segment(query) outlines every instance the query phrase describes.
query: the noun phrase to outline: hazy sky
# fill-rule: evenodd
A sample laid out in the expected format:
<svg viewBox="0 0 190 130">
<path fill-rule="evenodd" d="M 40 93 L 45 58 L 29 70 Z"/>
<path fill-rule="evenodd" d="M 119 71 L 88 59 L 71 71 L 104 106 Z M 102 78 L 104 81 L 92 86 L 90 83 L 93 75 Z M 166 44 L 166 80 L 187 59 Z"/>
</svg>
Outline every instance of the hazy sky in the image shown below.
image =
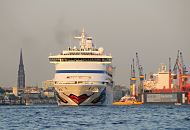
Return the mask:
<svg viewBox="0 0 190 130">
<path fill-rule="evenodd" d="M 104 47 L 105 51 L 112 54 L 114 66 L 116 66 L 116 71 L 115 78 L 116 84 L 129 84 L 130 69 L 130 65 L 136 51 L 139 53 L 140 61 L 143 66 L 146 73 L 151 72 L 156 72 L 161 62 L 162 63 L 168 63 L 168 57 L 172 57 L 173 63 L 177 54 L 177 50 L 181 50 L 183 53 L 185 63 L 189 70 L 190 62 L 190 0 L 93 0 L 36 0 L 0 0 L 0 64 L 0 84 L 4 86 L 12 86 L 17 84 L 17 78 L 19 59 L 20 48 L 22 48 L 26 75 L 26 85 L 41 85 L 41 82 L 45 80 L 52 79 L 54 75 L 54 65 L 49 64 L 48 57 L 50 53 L 56 54 L 67 48 L 70 45 L 78 45 L 77 41 L 72 38 L 74 35 L 79 33 L 82 29 L 84 27 L 87 33 L 92 36 L 97 47 Z"/>
</svg>

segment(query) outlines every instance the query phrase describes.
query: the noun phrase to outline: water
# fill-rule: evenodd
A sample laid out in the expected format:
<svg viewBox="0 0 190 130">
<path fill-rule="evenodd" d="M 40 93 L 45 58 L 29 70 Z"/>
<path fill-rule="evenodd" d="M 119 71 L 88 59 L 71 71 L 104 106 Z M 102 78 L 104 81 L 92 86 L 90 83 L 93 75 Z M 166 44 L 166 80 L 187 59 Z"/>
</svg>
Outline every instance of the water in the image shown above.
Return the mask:
<svg viewBox="0 0 190 130">
<path fill-rule="evenodd" d="M 85 129 L 92 130 L 90 129 L 98 130 L 103 129 L 112 130 L 130 130 L 139 129 L 143 130 L 152 129 L 180 129 L 184 130 L 185 129 L 190 130 L 190 106 L 160 105 L 151 105 L 129 106 L 90 106 L 68 107 L 59 107 L 55 105 L 48 105 L 46 106 L 0 106 L 0 130 L 25 130 L 38 129 L 42 130 L 46 129 L 61 130 L 81 130 Z"/>
</svg>

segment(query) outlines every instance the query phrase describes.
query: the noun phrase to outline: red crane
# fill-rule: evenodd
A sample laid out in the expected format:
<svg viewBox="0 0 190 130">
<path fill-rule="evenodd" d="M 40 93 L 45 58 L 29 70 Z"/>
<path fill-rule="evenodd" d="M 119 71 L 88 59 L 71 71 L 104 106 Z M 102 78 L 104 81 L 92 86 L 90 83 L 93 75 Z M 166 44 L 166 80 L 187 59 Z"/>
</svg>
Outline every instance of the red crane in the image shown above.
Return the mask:
<svg viewBox="0 0 190 130">
<path fill-rule="evenodd" d="M 190 75 L 187 74 L 188 70 L 187 72 L 186 67 L 184 64 L 183 60 L 182 51 L 181 53 L 178 49 L 178 52 L 176 62 L 174 66 L 174 69 L 173 70 L 176 75 L 177 75 L 177 71 L 178 69 L 179 76 L 176 76 L 180 79 L 179 80 L 180 91 L 189 91 L 190 87 L 190 84 L 187 84 L 187 81 L 190 76 Z"/>
<path fill-rule="evenodd" d="M 186 67 L 184 63 L 182 52 L 180 52 L 180 55 L 181 67 L 183 71 L 182 71 L 184 76 L 184 73 L 185 75 L 187 71 L 188 72 L 186 69 Z"/>
<path fill-rule="evenodd" d="M 180 91 L 182 91 L 182 88 L 183 86 L 182 86 L 182 77 L 181 76 L 183 72 L 182 72 L 181 65 L 180 61 L 179 61 L 179 54 L 180 54 L 180 51 L 178 50 L 178 53 L 177 53 L 177 59 L 176 59 L 176 63 L 175 62 L 174 69 L 173 70 L 174 70 L 174 74 L 176 74 L 176 76 L 177 76 L 176 79 L 177 79 L 177 77 L 179 78 L 179 87 L 180 87 Z M 179 76 L 177 76 L 177 69 L 179 74 Z"/>
<path fill-rule="evenodd" d="M 171 73 L 171 58 L 169 58 L 169 88 L 171 91 L 171 84 L 172 80 Z"/>
</svg>

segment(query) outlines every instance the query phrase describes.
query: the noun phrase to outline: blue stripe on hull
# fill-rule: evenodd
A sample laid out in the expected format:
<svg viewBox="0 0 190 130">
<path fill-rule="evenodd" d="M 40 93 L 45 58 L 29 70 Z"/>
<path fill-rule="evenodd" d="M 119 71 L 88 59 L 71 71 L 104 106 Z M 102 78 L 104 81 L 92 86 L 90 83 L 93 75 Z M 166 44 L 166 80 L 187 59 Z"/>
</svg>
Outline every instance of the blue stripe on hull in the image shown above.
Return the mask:
<svg viewBox="0 0 190 130">
<path fill-rule="evenodd" d="M 106 71 L 100 70 L 56 70 L 56 73 L 106 73 Z"/>
<path fill-rule="evenodd" d="M 56 73 L 100 73 L 98 74 L 102 73 L 101 74 L 105 73 L 112 77 L 112 75 L 106 71 L 102 70 L 56 70 Z"/>
</svg>

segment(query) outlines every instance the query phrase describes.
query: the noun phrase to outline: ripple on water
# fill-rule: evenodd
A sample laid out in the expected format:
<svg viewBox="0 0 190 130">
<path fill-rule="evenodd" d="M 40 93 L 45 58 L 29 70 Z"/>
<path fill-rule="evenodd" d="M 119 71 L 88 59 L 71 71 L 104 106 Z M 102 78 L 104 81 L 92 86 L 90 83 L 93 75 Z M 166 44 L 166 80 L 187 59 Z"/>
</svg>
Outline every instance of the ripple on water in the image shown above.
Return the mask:
<svg viewBox="0 0 190 130">
<path fill-rule="evenodd" d="M 0 116 L 1 120 L 0 125 L 0 129 L 12 129 L 16 130 L 25 129 L 55 129 L 53 130 L 60 129 L 92 129 L 111 129 L 115 130 L 122 129 L 166 129 L 189 129 L 190 127 L 190 112 L 188 106 L 179 106 L 181 107 L 162 105 L 152 105 L 130 106 L 110 106 L 104 107 L 106 106 L 98 107 L 94 106 L 68 107 L 61 107 L 50 105 L 52 106 L 0 106 Z"/>
<path fill-rule="evenodd" d="M 190 121 L 190 117 L 185 117 L 184 120 L 186 121 Z"/>
</svg>

